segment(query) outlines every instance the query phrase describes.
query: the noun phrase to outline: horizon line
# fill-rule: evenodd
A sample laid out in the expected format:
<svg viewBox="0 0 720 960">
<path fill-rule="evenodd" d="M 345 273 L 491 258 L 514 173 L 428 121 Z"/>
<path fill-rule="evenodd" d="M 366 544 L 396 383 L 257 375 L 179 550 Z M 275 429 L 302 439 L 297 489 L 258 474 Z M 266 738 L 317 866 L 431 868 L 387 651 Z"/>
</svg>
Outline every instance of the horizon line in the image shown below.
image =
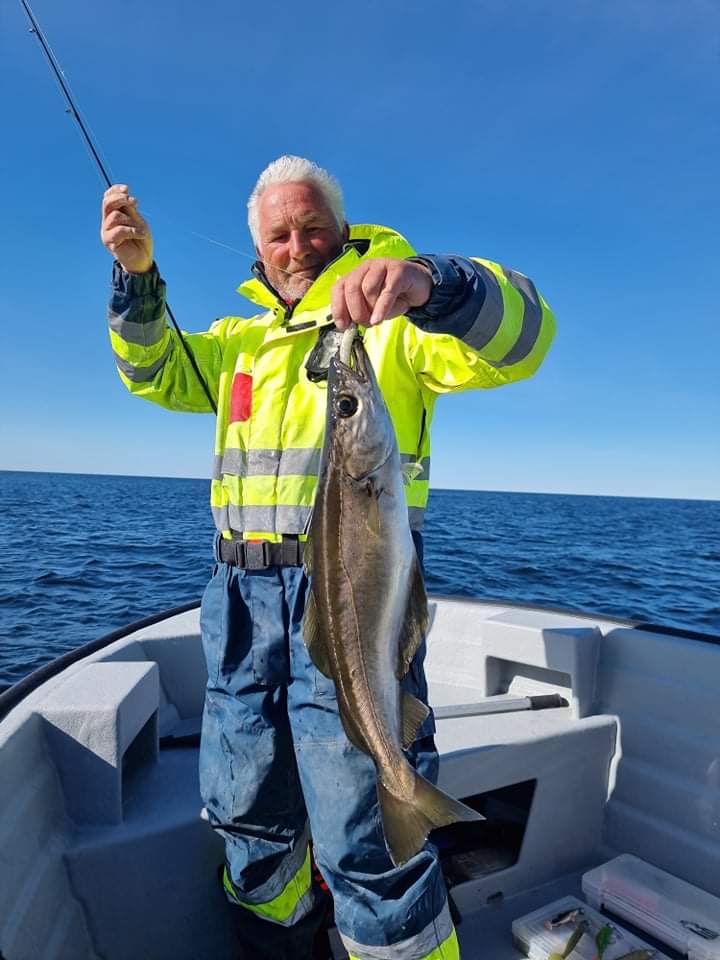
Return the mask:
<svg viewBox="0 0 720 960">
<path fill-rule="evenodd" d="M 658 496 L 638 494 L 597 494 L 560 491 L 506 490 L 498 490 L 482 488 L 464 488 L 431 486 L 429 491 L 476 493 L 541 496 L 558 496 L 589 497 L 623 499 L 663 500 L 716 503 L 720 502 L 720 497 L 688 496 Z M 48 475 L 146 479 L 196 481 L 210 482 L 210 477 L 172 476 L 153 474 L 109 473 L 78 471 L 70 471 L 0 468 L 0 474 L 10 473 Z"/>
</svg>

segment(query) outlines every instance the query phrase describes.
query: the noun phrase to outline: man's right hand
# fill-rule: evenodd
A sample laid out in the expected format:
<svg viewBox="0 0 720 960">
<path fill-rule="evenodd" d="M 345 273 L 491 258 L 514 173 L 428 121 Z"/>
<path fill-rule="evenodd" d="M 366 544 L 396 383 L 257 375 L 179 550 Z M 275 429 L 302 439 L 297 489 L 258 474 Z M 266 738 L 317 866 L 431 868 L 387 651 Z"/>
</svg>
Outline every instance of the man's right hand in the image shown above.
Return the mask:
<svg viewBox="0 0 720 960">
<path fill-rule="evenodd" d="M 101 238 L 103 243 L 119 262 L 126 272 L 139 274 L 148 272 L 153 264 L 153 244 L 151 231 L 147 223 L 138 212 L 136 198 L 129 196 L 128 185 L 117 184 L 112 186 L 104 193 L 102 205 Z"/>
</svg>

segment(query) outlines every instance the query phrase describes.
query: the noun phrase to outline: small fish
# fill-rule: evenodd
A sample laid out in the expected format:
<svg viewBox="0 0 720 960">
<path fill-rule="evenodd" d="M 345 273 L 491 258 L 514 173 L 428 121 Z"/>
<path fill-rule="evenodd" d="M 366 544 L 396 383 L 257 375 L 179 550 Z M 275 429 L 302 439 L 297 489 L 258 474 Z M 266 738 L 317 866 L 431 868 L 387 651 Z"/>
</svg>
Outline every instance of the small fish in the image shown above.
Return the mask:
<svg viewBox="0 0 720 960">
<path fill-rule="evenodd" d="M 377 770 L 377 791 L 387 849 L 396 866 L 405 862 L 421 850 L 431 829 L 458 821 L 484 820 L 482 815 L 436 788 L 413 769 L 404 754 L 428 714 L 428 707 L 399 686 L 425 634 L 428 622 L 427 599 L 421 571 L 410 530 L 399 451 L 394 428 L 363 344 L 351 327 L 343 336 L 339 353 L 329 361 L 326 429 L 318 485 L 305 556 L 312 587 L 304 618 L 304 635 L 310 656 L 319 671 L 335 681 L 340 717 L 350 742 L 372 758 Z"/>
<path fill-rule="evenodd" d="M 575 907 L 560 913 L 545 922 L 544 925 L 545 929 L 551 930 L 556 927 L 565 925 L 577 921 L 578 917 L 583 915 L 584 911 L 582 907 Z"/>
</svg>

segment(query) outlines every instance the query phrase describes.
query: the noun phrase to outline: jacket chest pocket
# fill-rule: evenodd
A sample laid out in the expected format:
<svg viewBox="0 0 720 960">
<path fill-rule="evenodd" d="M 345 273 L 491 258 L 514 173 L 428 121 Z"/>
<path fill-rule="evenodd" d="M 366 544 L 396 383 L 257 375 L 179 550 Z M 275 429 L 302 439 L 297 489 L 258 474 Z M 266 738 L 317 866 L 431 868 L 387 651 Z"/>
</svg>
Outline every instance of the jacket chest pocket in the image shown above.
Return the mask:
<svg viewBox="0 0 720 960">
<path fill-rule="evenodd" d="M 229 419 L 230 423 L 246 421 L 250 419 L 252 408 L 252 397 L 253 377 L 250 373 L 236 372 L 233 378 L 231 389 Z"/>
</svg>

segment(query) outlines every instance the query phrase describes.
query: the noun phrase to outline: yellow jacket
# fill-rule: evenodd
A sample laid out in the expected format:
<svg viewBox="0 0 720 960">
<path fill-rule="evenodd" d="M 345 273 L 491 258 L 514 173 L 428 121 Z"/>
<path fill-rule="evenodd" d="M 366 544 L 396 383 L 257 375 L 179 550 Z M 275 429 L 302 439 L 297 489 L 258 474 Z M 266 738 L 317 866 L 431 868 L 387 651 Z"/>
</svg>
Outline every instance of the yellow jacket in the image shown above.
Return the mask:
<svg viewBox="0 0 720 960">
<path fill-rule="evenodd" d="M 383 226 L 354 225 L 344 253 L 327 267 L 292 311 L 258 278 L 244 283 L 238 291 L 264 309 L 252 318 L 226 317 L 213 323 L 207 333 L 183 334 L 218 407 L 211 503 L 216 526 L 226 537 L 234 534 L 278 540 L 282 534 L 305 534 L 315 494 L 326 413 L 326 381 L 309 380 L 305 365 L 322 329 L 328 325 L 330 296 L 334 282 L 366 259 L 381 257 L 410 258 L 415 252 L 401 235 Z M 545 356 L 555 332 L 554 314 L 527 278 L 490 261 L 472 258 L 473 268 L 481 273 L 485 291 L 482 308 L 462 337 L 430 330 L 442 328 L 442 316 L 421 326 L 404 316 L 368 328 L 363 339 L 394 424 L 403 461 L 421 462 L 424 471 L 405 488 L 412 529 L 421 529 L 429 489 L 430 427 L 437 394 L 476 388 L 495 387 L 532 376 Z M 164 314 L 164 285 L 156 273 L 130 277 L 119 270 L 110 310 L 110 338 L 121 378 L 132 393 L 177 411 L 212 412 L 208 400 L 173 330 L 166 325 Z"/>
</svg>

